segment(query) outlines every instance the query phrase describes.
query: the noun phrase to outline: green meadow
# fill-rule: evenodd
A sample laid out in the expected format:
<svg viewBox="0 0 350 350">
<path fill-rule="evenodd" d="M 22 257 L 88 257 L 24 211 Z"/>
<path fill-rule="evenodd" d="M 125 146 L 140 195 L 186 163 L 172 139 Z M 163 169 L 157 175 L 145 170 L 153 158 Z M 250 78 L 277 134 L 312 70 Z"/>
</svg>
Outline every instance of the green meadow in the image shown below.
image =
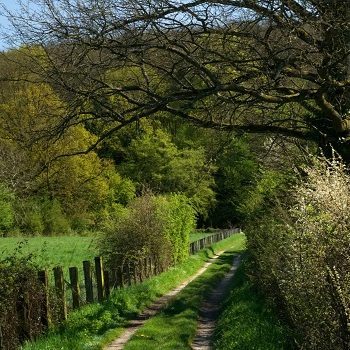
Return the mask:
<svg viewBox="0 0 350 350">
<path fill-rule="evenodd" d="M 72 266 L 78 266 L 83 262 L 81 261 L 92 259 L 96 255 L 95 239 L 91 237 L 69 236 L 61 236 L 47 237 L 40 236 L 24 238 L 22 237 L 10 238 L 0 238 L 0 260 L 14 254 L 26 256 L 32 254 L 33 256 L 33 262 L 42 268 L 49 268 L 57 266 L 61 266 L 65 268 Z"/>
<path fill-rule="evenodd" d="M 98 236 L 94 237 L 90 236 L 85 237 L 79 236 L 37 236 L 35 237 L 10 237 L 0 238 L 0 260 L 14 254 L 24 255 L 24 256 L 32 254 L 34 262 L 41 268 L 51 268 L 57 266 L 62 266 L 63 268 L 67 268 L 71 266 L 80 266 L 84 260 L 90 260 L 99 255 L 96 245 Z M 190 237 L 191 242 L 213 234 L 214 233 L 200 232 L 194 232 Z"/>
</svg>

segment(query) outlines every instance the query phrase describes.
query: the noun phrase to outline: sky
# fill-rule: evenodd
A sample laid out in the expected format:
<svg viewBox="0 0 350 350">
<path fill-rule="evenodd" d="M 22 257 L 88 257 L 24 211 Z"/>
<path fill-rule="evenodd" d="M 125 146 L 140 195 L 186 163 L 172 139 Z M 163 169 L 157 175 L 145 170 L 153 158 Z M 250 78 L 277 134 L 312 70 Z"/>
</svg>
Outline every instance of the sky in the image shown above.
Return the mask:
<svg viewBox="0 0 350 350">
<path fill-rule="evenodd" d="M 17 0 L 0 0 L 0 50 L 4 50 L 4 49 L 8 48 L 8 44 L 7 44 L 5 39 L 4 38 L 4 34 L 6 37 L 6 33 L 8 35 L 9 31 L 8 29 L 9 23 L 4 15 L 4 13 L 3 6 L 4 6 L 11 11 L 16 11 L 16 9 L 19 9 L 19 4 L 18 6 Z M 26 0 L 22 0 L 23 3 L 26 4 Z"/>
<path fill-rule="evenodd" d="M 1 30 L 0 39 L 0 50 L 5 50 L 8 46 L 3 37 L 4 35 L 3 31 L 4 33 L 8 32 L 5 27 L 8 27 L 8 22 L 4 15 L 3 16 L 3 11 L 2 6 L 4 6 L 10 10 L 16 10 L 16 8 L 18 8 L 17 4 L 15 0 L 0 0 L 0 32 Z"/>
</svg>

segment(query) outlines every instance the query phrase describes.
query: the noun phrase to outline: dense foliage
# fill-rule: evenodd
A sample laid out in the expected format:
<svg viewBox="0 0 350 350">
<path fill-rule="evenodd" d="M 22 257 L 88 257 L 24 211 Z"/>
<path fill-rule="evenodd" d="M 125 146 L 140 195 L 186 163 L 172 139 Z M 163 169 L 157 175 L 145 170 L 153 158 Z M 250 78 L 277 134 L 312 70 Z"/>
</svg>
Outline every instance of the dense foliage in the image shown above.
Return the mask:
<svg viewBox="0 0 350 350">
<path fill-rule="evenodd" d="M 7 350 L 16 349 L 23 341 L 32 340 L 42 333 L 43 327 L 41 321 L 42 311 L 41 307 L 44 296 L 42 287 L 38 281 L 37 269 L 27 257 L 18 257 L 14 256 L 0 261 L 0 277 L 1 281 L 0 290 L 0 332 L 1 348 Z"/>
<path fill-rule="evenodd" d="M 259 218 L 259 226 L 249 230 L 249 248 L 252 255 L 255 269 L 259 275 L 259 282 L 275 301 L 286 320 L 295 331 L 299 346 L 304 349 L 349 349 L 349 311 L 348 307 L 350 299 L 349 282 L 350 230 L 349 215 L 350 181 L 348 170 L 339 159 L 329 160 L 322 158 L 313 161 L 312 165 L 304 169 L 306 178 L 297 184 L 289 194 L 289 199 L 283 201 L 283 206 L 277 206 L 267 215 Z"/>
<path fill-rule="evenodd" d="M 201 130 L 180 120 L 161 113 L 154 119 L 140 121 L 112 135 L 102 143 L 86 152 L 105 131 L 104 125 L 95 120 L 88 120 L 83 124 L 70 126 L 58 135 L 46 132 L 55 124 L 58 129 L 69 102 L 47 83 L 36 83 L 37 73 L 24 67 L 18 68 L 18 62 L 27 63 L 27 48 L 17 52 L 10 51 L 3 56 L 4 62 L 10 61 L 6 67 L 0 64 L 0 72 L 29 77 L 27 81 L 1 81 L 0 110 L 1 125 L 0 130 L 0 229 L 3 235 L 22 234 L 57 235 L 66 233 L 108 229 L 114 225 L 114 221 L 133 198 L 140 195 L 145 188 L 162 195 L 173 193 L 186 196 L 195 210 L 199 225 L 221 226 L 234 225 L 246 218 L 239 209 L 249 198 L 245 194 L 257 185 L 257 180 L 261 176 L 258 158 L 249 143 L 252 139 L 246 137 L 239 139 L 233 134 L 212 130 Z M 97 106 L 91 106 L 91 113 L 102 113 Z M 109 78 L 111 82 L 118 77 L 111 73 Z M 262 136 L 257 143 L 262 145 L 265 140 Z M 125 69 L 125 75 L 132 74 L 132 70 Z M 41 57 L 39 48 L 36 53 Z"/>
<path fill-rule="evenodd" d="M 189 253 L 189 236 L 195 226 L 195 212 L 189 203 L 188 199 L 182 195 L 156 196 L 149 193 L 135 199 L 131 202 L 119 217 L 111 231 L 107 231 L 101 239 L 99 244 L 101 253 L 106 259 L 107 265 L 113 269 L 151 257 L 159 269 L 163 270 L 172 265 L 174 265 L 185 260 Z"/>
</svg>

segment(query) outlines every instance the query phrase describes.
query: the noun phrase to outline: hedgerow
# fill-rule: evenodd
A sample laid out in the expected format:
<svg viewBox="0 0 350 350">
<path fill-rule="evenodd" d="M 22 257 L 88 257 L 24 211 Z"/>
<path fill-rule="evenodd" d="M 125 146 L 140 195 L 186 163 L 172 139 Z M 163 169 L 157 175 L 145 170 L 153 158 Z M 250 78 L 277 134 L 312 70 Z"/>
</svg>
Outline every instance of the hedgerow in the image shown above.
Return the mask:
<svg viewBox="0 0 350 350">
<path fill-rule="evenodd" d="M 263 218 L 259 218 L 259 225 L 252 225 L 249 231 L 248 244 L 257 278 L 260 285 L 275 302 L 285 319 L 295 331 L 298 347 L 305 349 L 333 350 L 350 348 L 350 314 L 349 310 L 350 298 L 350 180 L 349 171 L 339 158 L 334 157 L 330 160 L 325 158 L 315 159 L 312 164 L 304 169 L 304 175 L 298 185 L 294 187 L 286 198 L 284 205 L 278 206 Z"/>
<path fill-rule="evenodd" d="M 105 258 L 106 263 L 111 269 L 115 268 L 139 261 L 141 259 L 152 258 L 162 270 L 182 261 L 188 256 L 189 236 L 193 230 L 195 225 L 195 213 L 186 196 L 176 194 L 164 196 L 156 196 L 152 194 L 146 194 L 135 199 L 128 205 L 127 209 L 121 214 L 113 228 L 108 230 L 101 238 L 99 242 L 99 248 L 101 253 Z"/>
</svg>

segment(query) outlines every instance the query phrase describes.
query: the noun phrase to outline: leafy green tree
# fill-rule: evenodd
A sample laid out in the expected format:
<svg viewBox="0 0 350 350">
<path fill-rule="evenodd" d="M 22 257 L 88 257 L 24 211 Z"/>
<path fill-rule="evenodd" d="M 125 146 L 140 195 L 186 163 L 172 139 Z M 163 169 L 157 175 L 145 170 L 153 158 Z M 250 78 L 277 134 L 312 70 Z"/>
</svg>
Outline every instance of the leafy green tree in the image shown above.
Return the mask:
<svg viewBox="0 0 350 350">
<path fill-rule="evenodd" d="M 95 152 L 84 153 L 86 149 L 97 139 L 82 126 L 76 126 L 71 128 L 57 137 L 46 135 L 44 131 L 49 129 L 53 123 L 57 125 L 61 122 L 62 112 L 65 105 L 55 91 L 46 83 L 37 84 L 31 81 L 23 82 L 17 81 L 11 83 L 7 83 L 8 91 L 1 94 L 0 107 L 0 118 L 2 122 L 0 129 L 0 180 L 7 184 L 24 203 L 16 206 L 18 210 L 17 221 L 18 225 L 26 230 L 33 229 L 33 233 L 51 233 L 67 231 L 70 226 L 76 229 L 83 229 L 97 225 L 103 212 L 110 210 L 114 203 L 118 202 L 125 205 L 134 195 L 135 190 L 131 181 L 122 179 L 117 173 L 111 162 L 101 160 Z M 37 213 L 29 207 L 33 197 L 34 202 L 39 206 Z M 31 73 L 32 79 L 36 75 Z"/>
<path fill-rule="evenodd" d="M 182 193 L 191 199 L 194 207 L 199 214 L 206 216 L 208 209 L 215 203 L 215 194 L 213 190 L 214 181 L 212 175 L 214 167 L 207 162 L 205 152 L 203 148 L 193 149 L 189 148 L 185 149 L 178 149 L 168 134 L 159 128 L 152 130 L 146 131 L 138 138 L 131 141 L 130 146 L 125 149 L 125 158 L 123 163 L 119 167 L 122 174 L 130 178 L 139 185 L 139 191 L 143 186 L 150 187 L 153 191 L 161 193 Z"/>
<path fill-rule="evenodd" d="M 66 216 L 63 211 L 60 203 L 57 199 L 49 200 L 45 199 L 42 204 L 42 209 L 43 219 L 45 227 L 45 233 L 50 234 L 58 234 L 63 235 L 68 234 L 71 230 L 70 224 Z"/>
<path fill-rule="evenodd" d="M 215 174 L 216 192 L 217 204 L 211 212 L 208 220 L 211 226 L 221 226 L 225 227 L 243 221 L 248 218 L 239 209 L 251 200 L 249 193 L 256 187 L 258 179 L 260 175 L 260 166 L 256 156 L 251 150 L 247 140 L 243 139 L 235 138 L 224 147 L 216 162 L 217 166 L 217 170 Z"/>
<path fill-rule="evenodd" d="M 346 0 L 265 0 L 210 1 L 204 0 L 185 2 L 174 0 L 103 1 L 98 4 L 91 0 L 84 1 L 72 0 L 63 2 L 56 0 L 43 0 L 35 3 L 33 10 L 24 7 L 19 17 L 9 13 L 14 32 L 9 38 L 15 39 L 14 45 L 22 44 L 30 48 L 41 48 L 44 59 L 39 59 L 37 49 L 31 56 L 29 49 L 27 55 L 44 82 L 49 82 L 70 104 L 59 131 L 77 122 L 84 122 L 92 106 L 98 106 L 98 113 L 89 116 L 104 125 L 100 136 L 101 140 L 110 136 L 113 132 L 141 119 L 161 113 L 171 114 L 205 127 L 252 133 L 271 133 L 315 142 L 325 149 L 329 143 L 335 144 L 344 154 L 348 154 L 350 88 L 349 21 L 350 7 Z"/>
<path fill-rule="evenodd" d="M 18 198 L 15 204 L 16 226 L 21 229 L 23 233 L 38 235 L 45 233 L 45 227 L 42 208 L 42 198 L 35 196 L 31 196 L 26 198 Z"/>
</svg>

